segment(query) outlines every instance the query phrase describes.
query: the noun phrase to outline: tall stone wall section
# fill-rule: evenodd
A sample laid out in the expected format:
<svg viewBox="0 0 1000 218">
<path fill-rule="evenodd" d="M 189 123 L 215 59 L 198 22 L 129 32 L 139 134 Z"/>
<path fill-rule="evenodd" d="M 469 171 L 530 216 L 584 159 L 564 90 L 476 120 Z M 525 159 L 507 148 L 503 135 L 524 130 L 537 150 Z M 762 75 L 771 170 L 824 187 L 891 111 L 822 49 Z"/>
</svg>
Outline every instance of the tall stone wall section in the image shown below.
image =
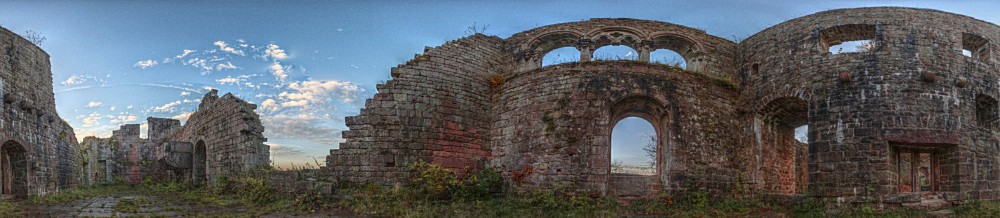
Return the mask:
<svg viewBox="0 0 1000 218">
<path fill-rule="evenodd" d="M 761 32 L 741 43 L 741 59 L 745 66 L 759 62 L 759 71 L 752 73 L 748 70 L 743 71 L 744 85 L 743 99 L 761 99 L 757 101 L 746 101 L 747 107 L 759 108 L 776 98 L 795 97 L 808 102 L 809 147 L 809 193 L 820 196 L 843 197 L 856 201 L 873 201 L 869 196 L 887 196 L 892 200 L 906 201 L 907 197 L 898 191 L 898 161 L 894 150 L 909 147 L 928 147 L 936 152 L 938 162 L 936 179 L 939 193 L 949 200 L 1000 198 L 1000 190 L 995 186 L 1000 180 L 996 175 L 1000 168 L 996 163 L 1000 151 L 995 128 L 977 122 L 985 114 L 977 114 L 977 97 L 987 96 L 993 99 L 999 96 L 996 42 L 1000 42 L 1000 28 L 996 25 L 965 16 L 931 10 L 900 8 L 863 8 L 826 11 L 782 23 Z M 824 30 L 858 24 L 870 26 L 864 30 L 844 30 L 840 34 L 852 35 L 851 31 L 868 31 L 876 46 L 868 52 L 831 54 L 822 43 L 830 37 L 839 37 L 836 33 Z M 971 41 L 966 35 L 978 36 L 989 42 L 971 58 L 962 54 L 963 41 Z"/>
<path fill-rule="evenodd" d="M 832 10 L 790 20 L 764 30 L 737 44 L 699 30 L 663 22 L 628 19 L 597 19 L 544 26 L 499 39 L 476 35 L 441 46 L 463 48 L 455 42 L 482 41 L 501 46 L 502 50 L 459 49 L 462 59 L 431 51 L 394 70 L 392 78 L 357 116 L 346 119 L 351 130 L 344 132 L 345 143 L 328 156 L 328 170 L 339 179 L 356 182 L 400 182 L 408 176 L 405 165 L 421 158 L 453 168 L 481 163 L 500 170 L 507 179 L 530 189 L 560 187 L 587 193 L 622 196 L 703 190 L 719 195 L 757 196 L 766 197 L 808 194 L 836 202 L 909 204 L 940 199 L 955 203 L 986 199 L 1000 199 L 1000 136 L 1000 77 L 998 73 L 1000 26 L 962 15 L 923 9 L 882 7 Z M 610 133 L 616 122 L 630 115 L 648 120 L 657 131 L 656 172 L 652 177 L 624 176 L 610 172 Z M 640 54 L 635 61 L 594 61 L 593 50 L 606 45 L 628 45 Z M 541 67 L 544 54 L 561 47 L 574 47 L 582 53 L 579 62 Z M 688 62 L 687 70 L 648 62 L 650 51 L 666 48 L 677 52 Z M 457 134 L 433 135 L 452 124 L 476 135 L 471 141 Z M 856 40 L 870 40 L 857 51 L 829 49 L 835 45 Z M 494 75 L 482 63 L 509 63 Z M 808 128 L 806 143 L 796 140 L 796 128 Z M 456 117 L 453 110 L 439 110 L 438 105 L 470 112 Z M 465 101 L 447 101 L 467 94 L 475 97 Z M 476 61 L 471 64 L 463 58 L 472 56 Z"/>
<path fill-rule="evenodd" d="M 0 167 L 12 167 L 0 176 L 0 184 L 4 196 L 23 197 L 48 194 L 76 186 L 82 182 L 83 160 L 72 128 L 58 116 L 55 107 L 51 73 L 48 54 L 27 40 L 4 28 L 0 28 L 0 87 L 2 99 L 0 103 L 0 140 L 3 146 L 0 159 L 15 161 L 5 161 L 6 165 Z"/>
<path fill-rule="evenodd" d="M 651 190 L 643 195 L 653 195 L 658 191 L 682 190 L 685 182 L 698 182 L 713 192 L 721 192 L 734 185 L 738 168 L 732 161 L 739 144 L 730 135 L 740 133 L 729 127 L 739 125 L 734 108 L 736 92 L 733 86 L 719 85 L 721 80 L 664 65 L 625 61 L 592 61 L 557 65 L 517 74 L 505 81 L 496 108 L 498 120 L 493 124 L 494 133 L 491 142 L 493 155 L 490 163 L 515 182 L 531 187 L 545 188 L 564 187 L 583 193 L 598 195 L 621 194 L 634 187 L 614 187 L 611 170 L 611 129 L 624 117 L 635 116 L 649 121 L 659 134 L 658 157 L 659 177 L 640 188 Z"/>
<path fill-rule="evenodd" d="M 421 160 L 442 165 L 457 172 L 463 172 L 465 167 L 480 168 L 490 156 L 487 143 L 491 123 L 490 110 L 494 100 L 490 96 L 502 75 L 510 66 L 510 59 L 506 58 L 503 47 L 504 41 L 500 38 L 476 34 L 429 49 L 406 64 L 393 68 L 391 74 L 393 79 L 377 86 L 378 92 L 372 99 L 368 99 L 360 114 L 345 119 L 350 130 L 342 132 L 345 141 L 327 157 L 327 167 L 342 180 L 397 183 L 408 174 L 407 166 Z"/>
<path fill-rule="evenodd" d="M 204 96 L 199 107 L 182 127 L 175 132 L 167 141 L 187 142 L 193 145 L 203 142 L 206 147 L 206 167 L 207 179 L 213 184 L 218 177 L 225 176 L 241 175 L 249 170 L 262 168 L 270 165 L 269 145 L 263 144 L 267 140 L 263 135 L 264 127 L 261 125 L 259 115 L 253 111 L 258 107 L 228 93 L 221 97 L 217 96 L 217 90 L 212 90 Z"/>
</svg>

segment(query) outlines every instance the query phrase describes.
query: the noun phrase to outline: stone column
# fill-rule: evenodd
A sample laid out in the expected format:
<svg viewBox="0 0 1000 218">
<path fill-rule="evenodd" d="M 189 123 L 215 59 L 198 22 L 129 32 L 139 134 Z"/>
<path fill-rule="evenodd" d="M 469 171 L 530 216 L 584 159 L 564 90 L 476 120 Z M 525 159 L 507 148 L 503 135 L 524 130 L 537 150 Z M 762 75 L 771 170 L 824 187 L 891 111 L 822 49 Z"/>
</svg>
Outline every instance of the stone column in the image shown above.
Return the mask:
<svg viewBox="0 0 1000 218">
<path fill-rule="evenodd" d="M 580 62 L 589 61 L 591 61 L 593 53 L 592 49 L 588 46 L 583 46 L 585 47 L 578 47 L 578 49 L 580 52 Z"/>
<path fill-rule="evenodd" d="M 650 62 L 650 49 L 647 47 L 644 46 L 639 48 L 639 55 L 637 60 L 643 62 Z"/>
</svg>

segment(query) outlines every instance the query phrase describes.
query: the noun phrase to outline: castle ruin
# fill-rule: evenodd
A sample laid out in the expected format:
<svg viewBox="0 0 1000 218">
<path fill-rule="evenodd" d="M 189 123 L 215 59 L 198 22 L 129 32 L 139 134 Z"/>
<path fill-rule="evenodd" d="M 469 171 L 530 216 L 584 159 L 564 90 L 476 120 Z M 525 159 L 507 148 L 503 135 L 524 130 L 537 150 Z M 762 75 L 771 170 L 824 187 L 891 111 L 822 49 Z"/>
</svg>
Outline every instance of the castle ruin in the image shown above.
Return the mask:
<svg viewBox="0 0 1000 218">
<path fill-rule="evenodd" d="M 562 187 L 584 194 L 623 196 L 648 196 L 697 188 L 718 196 L 744 196 L 756 193 L 772 196 L 808 195 L 845 202 L 911 203 L 931 200 L 955 202 L 983 199 L 1000 199 L 1000 172 L 1000 82 L 998 49 L 992 42 L 1000 42 L 1000 26 L 963 15 L 924 9 L 877 7 L 825 11 L 779 23 L 737 43 L 707 34 L 703 30 L 657 21 L 626 19 L 595 19 L 539 27 L 504 38 L 476 34 L 435 47 L 391 70 L 392 79 L 377 86 L 378 93 L 368 100 L 359 115 L 345 118 L 350 129 L 342 133 L 346 141 L 328 155 L 326 170 L 337 180 L 388 184 L 405 181 L 410 172 L 406 166 L 422 159 L 457 171 L 494 167 L 512 182 L 531 189 Z M 623 175 L 611 173 L 610 148 L 612 127 L 624 117 L 638 117 L 650 122 L 656 130 L 656 174 L 649 176 Z M 638 61 L 591 61 L 593 51 L 607 45 L 626 45 L 639 52 Z M 541 67 L 544 54 L 563 46 L 580 50 L 580 61 Z M 649 62 L 649 53 L 658 49 L 674 50 L 686 60 L 686 70 Z M 844 42 L 866 40 L 869 47 L 857 52 L 836 52 L 829 49 Z M 794 127 L 808 126 L 808 144 L 795 141 Z"/>
<path fill-rule="evenodd" d="M 151 117 L 147 119 L 148 131 L 148 138 L 140 138 L 140 124 L 127 124 L 114 131 L 110 138 L 85 137 L 81 144 L 90 161 L 86 162 L 87 180 L 89 184 L 103 184 L 121 182 L 136 184 L 149 180 L 158 181 L 189 181 L 199 184 L 213 184 L 218 177 L 241 175 L 249 170 L 270 166 L 269 149 L 262 134 L 264 130 L 258 115 L 254 112 L 257 106 L 244 101 L 230 94 L 218 98 L 216 90 L 212 90 L 203 97 L 200 106 L 190 117 L 185 124 L 181 125 L 179 120 Z"/>
</svg>

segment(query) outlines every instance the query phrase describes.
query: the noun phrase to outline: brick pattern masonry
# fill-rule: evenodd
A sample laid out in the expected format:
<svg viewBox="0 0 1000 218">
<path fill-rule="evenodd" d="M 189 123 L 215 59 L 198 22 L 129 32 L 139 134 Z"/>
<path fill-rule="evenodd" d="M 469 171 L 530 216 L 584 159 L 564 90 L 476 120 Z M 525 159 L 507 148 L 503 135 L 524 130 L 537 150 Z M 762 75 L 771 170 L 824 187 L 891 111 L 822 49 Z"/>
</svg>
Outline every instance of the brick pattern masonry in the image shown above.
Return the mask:
<svg viewBox="0 0 1000 218">
<path fill-rule="evenodd" d="M 431 48 L 391 71 L 392 80 L 378 86 L 378 92 L 357 115 L 345 119 L 350 130 L 343 132 L 344 142 L 328 156 L 326 170 L 335 180 L 389 184 L 404 181 L 410 173 L 405 166 L 419 160 L 437 163 L 459 172 L 490 167 L 499 169 L 505 177 L 528 188 L 562 187 L 597 195 L 650 195 L 662 192 L 683 192 L 695 187 L 717 196 L 808 194 L 851 202 L 878 201 L 904 203 L 920 200 L 920 196 L 906 191 L 908 152 L 916 151 L 930 154 L 920 178 L 940 197 L 953 202 L 980 199 L 1000 199 L 1000 147 L 996 98 L 1000 96 L 1000 78 L 998 74 L 1000 26 L 966 16 L 927 9 L 877 7 L 826 11 L 787 21 L 766 29 L 738 43 L 710 35 L 700 30 L 663 22 L 628 19 L 597 19 L 546 26 L 518 33 L 506 39 L 476 34 Z M 653 177 L 617 176 L 610 173 L 610 133 L 616 121 L 634 115 L 652 123 L 658 134 L 657 172 Z M 640 53 L 637 61 L 591 61 L 594 49 L 607 45 L 628 45 Z M 581 61 L 541 67 L 542 57 L 551 50 L 569 45 L 581 51 Z M 687 69 L 648 63 L 650 51 L 663 48 L 675 51 L 687 60 Z M 870 40 L 866 51 L 837 53 L 828 51 L 829 46 L 856 40 Z M 795 141 L 793 128 L 808 125 L 808 144 Z"/>
</svg>

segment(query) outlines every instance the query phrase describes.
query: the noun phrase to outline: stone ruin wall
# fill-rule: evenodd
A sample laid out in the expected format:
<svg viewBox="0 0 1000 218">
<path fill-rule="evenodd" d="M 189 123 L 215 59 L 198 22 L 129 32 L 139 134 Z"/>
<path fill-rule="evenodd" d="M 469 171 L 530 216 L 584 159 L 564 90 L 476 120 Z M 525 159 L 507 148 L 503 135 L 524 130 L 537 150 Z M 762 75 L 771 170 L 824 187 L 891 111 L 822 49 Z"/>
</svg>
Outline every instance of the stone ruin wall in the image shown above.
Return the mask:
<svg viewBox="0 0 1000 218">
<path fill-rule="evenodd" d="M 0 27 L 0 95 L 2 99 L 0 107 L 3 111 L 0 115 L 0 170 L 0 192 L 4 198 L 12 197 L 21 198 L 37 195 L 43 195 L 74 187 L 82 183 L 82 157 L 72 128 L 56 113 L 51 74 L 48 54 L 29 41 L 6 29 Z"/>
<path fill-rule="evenodd" d="M 767 29 L 742 42 L 740 59 L 745 67 L 759 63 L 756 73 L 745 70 L 740 73 L 745 86 L 741 99 L 761 99 L 754 102 L 744 102 L 747 108 L 763 108 L 768 103 L 783 98 L 796 98 L 807 103 L 809 131 L 809 193 L 822 196 L 847 196 L 862 202 L 865 195 L 880 195 L 897 192 L 897 149 L 912 147 L 930 147 L 937 156 L 937 191 L 944 193 L 947 200 L 986 199 L 1000 199 L 1000 167 L 996 164 L 1000 159 L 995 120 L 996 107 L 977 108 L 980 102 L 996 99 L 999 94 L 996 42 L 1000 42 L 1000 28 L 996 25 L 966 16 L 931 10 L 900 8 L 866 8 L 827 11 L 791 20 Z M 825 42 L 872 37 L 877 46 L 870 52 L 833 54 L 826 51 Z M 890 201 L 912 201 L 914 196 L 888 195 Z M 961 50 L 970 46 L 978 46 L 971 57 L 963 56 Z"/>
<path fill-rule="evenodd" d="M 88 167 L 90 181 L 94 184 L 121 182 L 137 184 L 146 180 L 163 181 L 171 180 L 178 181 L 214 182 L 217 177 L 241 175 L 247 171 L 269 166 L 269 147 L 262 143 L 266 141 L 262 134 L 263 129 L 258 116 L 254 111 L 257 107 L 230 94 L 218 98 L 216 89 L 205 95 L 199 108 L 191 116 L 185 124 L 181 125 L 179 120 L 148 117 L 148 138 L 139 138 L 139 124 L 125 124 L 109 138 L 86 137 L 81 145 L 88 149 L 91 161 Z M 199 145 L 205 147 L 202 157 L 196 151 Z M 195 173 L 197 169 L 202 169 L 205 174 Z M 199 160 L 205 160 L 202 164 L 192 163 Z"/>
<path fill-rule="evenodd" d="M 501 74 L 509 65 L 496 57 L 504 56 L 503 39 L 482 35 L 475 35 L 449 42 L 439 47 L 426 49 L 425 53 L 404 64 L 392 69 L 391 75 L 393 79 L 377 86 L 378 92 L 372 99 L 368 99 L 359 115 L 345 118 L 350 130 L 343 132 L 343 137 L 353 139 L 339 145 L 341 149 L 333 150 L 327 160 L 328 166 L 336 166 L 342 170 L 333 172 L 339 178 L 354 181 L 385 182 L 397 182 L 406 176 L 408 164 L 421 160 L 436 163 L 458 172 L 463 172 L 466 166 L 476 169 L 481 168 L 490 155 L 487 144 L 491 120 L 488 116 L 494 101 L 489 94 L 495 90 L 490 81 L 491 76 Z"/>
<path fill-rule="evenodd" d="M 264 168 L 270 166 L 270 159 L 269 146 L 263 143 L 268 140 L 263 136 L 264 129 L 258 115 L 254 110 L 258 107 L 229 93 L 221 97 L 217 96 L 217 90 L 213 90 L 206 94 L 198 108 L 190 117 L 185 124 L 170 137 L 169 141 L 185 142 L 191 144 L 192 154 L 197 150 L 200 142 L 205 146 L 206 156 L 205 168 L 207 181 L 213 184 L 218 177 L 240 175 L 248 170 Z"/>
<path fill-rule="evenodd" d="M 476 169 L 487 166 L 499 169 L 506 178 L 530 188 L 566 187 L 597 195 L 649 195 L 697 188 L 718 195 L 758 197 L 807 194 L 847 202 L 871 202 L 906 203 L 922 200 L 920 195 L 902 190 L 901 154 L 930 153 L 934 192 L 950 202 L 1000 198 L 1000 154 L 998 104 L 997 48 L 993 43 L 1000 41 L 999 26 L 965 16 L 932 10 L 886 7 L 832 10 L 790 20 L 764 30 L 737 44 L 699 30 L 662 22 L 627 19 L 599 19 L 546 26 L 513 35 L 506 39 L 475 34 L 435 48 L 392 70 L 392 80 L 378 86 L 379 93 L 367 101 L 360 114 L 346 119 L 350 129 L 342 134 L 346 141 L 328 157 L 326 170 L 340 181 L 390 183 L 405 181 L 407 165 L 421 159 L 459 171 L 466 165 Z M 625 116 L 637 116 L 651 122 L 659 135 L 657 176 L 620 178 L 609 170 L 611 128 Z M 605 45 L 628 45 L 640 53 L 638 61 L 590 61 L 593 50 Z M 656 48 L 666 48 L 682 54 L 689 66 L 686 71 L 644 62 Z M 581 62 L 541 67 L 541 59 L 547 51 L 570 45 L 581 51 Z M 868 52 L 834 54 L 826 50 L 831 45 L 870 38 L 876 45 Z M 794 127 L 808 126 L 808 144 L 794 140 Z M 971 57 L 962 56 L 962 48 L 972 51 Z"/>
</svg>

